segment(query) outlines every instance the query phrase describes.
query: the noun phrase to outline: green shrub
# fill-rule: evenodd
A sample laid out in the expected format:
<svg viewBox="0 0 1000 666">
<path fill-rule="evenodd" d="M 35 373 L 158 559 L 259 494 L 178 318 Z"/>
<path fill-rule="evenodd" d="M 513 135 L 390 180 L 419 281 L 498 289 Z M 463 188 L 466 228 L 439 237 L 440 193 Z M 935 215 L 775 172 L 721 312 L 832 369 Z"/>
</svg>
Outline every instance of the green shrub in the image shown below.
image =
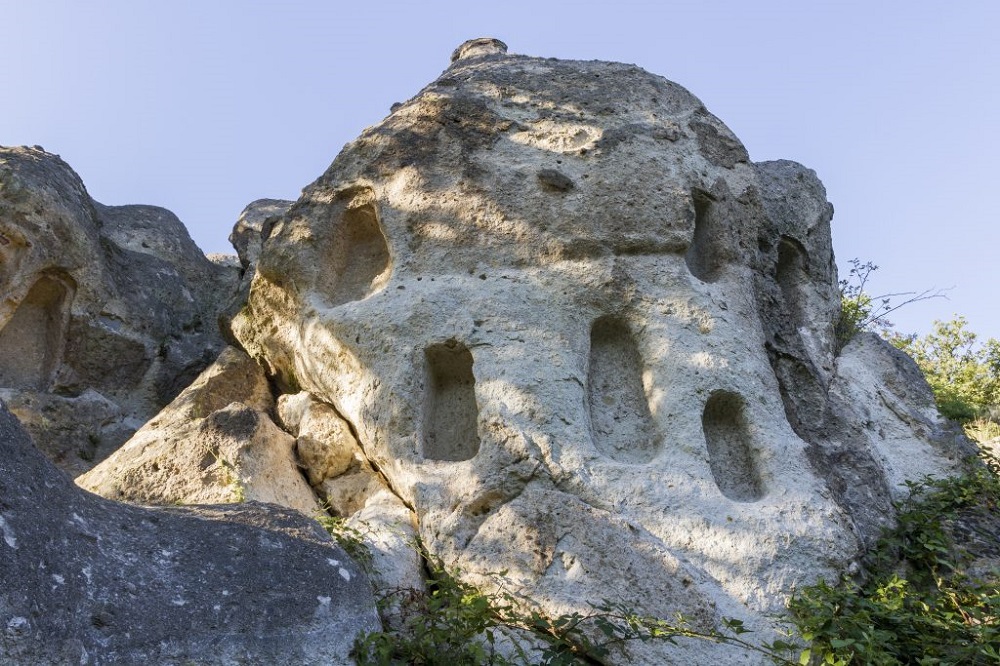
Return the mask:
<svg viewBox="0 0 1000 666">
<path fill-rule="evenodd" d="M 957 315 L 951 322 L 935 321 L 931 332 L 923 337 L 894 335 L 889 337 L 889 341 L 914 359 L 932 387 L 940 412 L 947 417 L 964 422 L 989 415 L 992 408 L 1000 403 L 1000 342 L 992 338 L 980 345 L 976 334 L 967 330 L 967 320 Z"/>
<path fill-rule="evenodd" d="M 857 258 L 848 261 L 851 266 L 848 277 L 839 281 L 841 296 L 841 311 L 836 328 L 837 338 L 843 346 L 861 331 L 877 331 L 890 329 L 893 325 L 884 317 L 897 308 L 891 304 L 891 296 L 871 297 L 865 290 L 872 273 L 878 270 L 878 266 L 869 261 L 863 263 Z"/>
<path fill-rule="evenodd" d="M 556 666 L 603 663 L 624 643 L 658 641 L 673 644 L 678 638 L 692 638 L 728 643 L 772 657 L 778 663 L 793 664 L 779 655 L 793 648 L 783 643 L 758 646 L 743 638 L 749 632 L 739 620 L 723 619 L 721 627 L 706 631 L 697 629 L 681 616 L 672 621 L 640 615 L 625 604 L 608 602 L 592 606 L 589 613 L 571 613 L 552 618 L 526 607 L 523 601 L 504 591 L 487 593 L 447 572 L 439 561 L 422 550 L 432 574 L 427 595 L 409 590 L 401 591 L 381 601 L 403 617 L 396 628 L 364 635 L 356 643 L 353 655 L 360 665 L 386 666 L 400 664 L 461 666 L 525 664 Z"/>
<path fill-rule="evenodd" d="M 372 555 L 364 541 L 364 534 L 359 530 L 348 524 L 346 520 L 340 517 L 330 514 L 328 509 L 323 512 L 318 512 L 315 518 L 334 540 L 351 558 L 365 569 L 370 571 L 372 564 Z"/>
<path fill-rule="evenodd" d="M 823 582 L 797 591 L 788 607 L 801 637 L 810 645 L 802 654 L 802 664 L 861 665 L 932 664 L 1000 664 L 1000 571 L 974 575 L 966 569 L 975 556 L 962 544 L 956 543 L 951 530 L 957 520 L 994 517 L 1000 506 L 1000 466 L 994 458 L 962 477 L 909 484 L 912 498 L 899 505 L 898 526 L 886 532 L 870 556 L 867 582 L 860 583 L 845 579 L 834 587 Z"/>
<path fill-rule="evenodd" d="M 856 258 L 848 261 L 851 267 L 846 278 L 840 280 L 839 285 L 841 296 L 841 311 L 835 329 L 836 336 L 841 347 L 847 344 L 854 336 L 863 331 L 871 331 L 886 337 L 890 337 L 893 325 L 886 317 L 901 308 L 913 303 L 946 296 L 943 289 L 928 289 L 921 292 L 901 292 L 872 296 L 866 291 L 871 275 L 880 268 L 871 262 L 862 262 Z"/>
<path fill-rule="evenodd" d="M 1000 463 L 988 457 L 985 465 L 976 465 L 963 477 L 909 483 L 910 498 L 897 504 L 898 522 L 866 557 L 866 579 L 861 582 L 846 578 L 834 586 L 824 582 L 799 589 L 789 602 L 789 614 L 798 634 L 794 640 L 760 644 L 750 641 L 741 621 L 724 618 L 719 628 L 698 630 L 682 617 L 671 620 L 642 616 L 626 604 L 606 602 L 591 607 L 591 612 L 547 617 L 506 591 L 485 592 L 447 572 L 438 560 L 421 549 L 432 575 L 427 595 L 408 590 L 387 596 L 382 603 L 393 608 L 400 618 L 390 630 L 364 635 L 356 642 L 354 656 L 361 665 L 419 664 L 457 666 L 487 664 L 538 664 L 559 665 L 604 663 L 629 641 L 673 643 L 684 637 L 731 644 L 767 657 L 777 664 L 882 665 L 923 664 L 1000 664 L 1000 571 L 971 572 L 976 550 L 955 539 L 956 525 L 973 525 L 992 520 L 1000 531 Z"/>
</svg>

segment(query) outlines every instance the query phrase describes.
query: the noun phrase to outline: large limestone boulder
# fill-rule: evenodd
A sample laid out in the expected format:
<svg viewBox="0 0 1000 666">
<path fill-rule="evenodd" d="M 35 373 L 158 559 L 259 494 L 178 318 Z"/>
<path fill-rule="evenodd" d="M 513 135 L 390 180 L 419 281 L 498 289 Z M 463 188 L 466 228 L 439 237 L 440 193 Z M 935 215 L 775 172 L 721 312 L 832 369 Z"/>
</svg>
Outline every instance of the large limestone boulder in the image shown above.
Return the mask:
<svg viewBox="0 0 1000 666">
<path fill-rule="evenodd" d="M 288 394 L 305 391 L 346 420 L 369 465 L 415 515 L 422 541 L 435 556 L 485 585 L 495 571 L 507 571 L 508 589 L 523 590 L 546 613 L 589 612 L 591 602 L 621 601 L 640 612 L 670 617 L 679 611 L 704 628 L 726 616 L 742 618 L 764 641 L 791 588 L 845 571 L 891 513 L 890 499 L 902 493 L 901 481 L 928 473 L 949 474 L 962 456 L 907 363 L 867 337 L 841 351 L 834 334 L 839 302 L 825 190 L 812 172 L 789 161 L 754 165 L 733 133 L 684 88 L 632 65 L 510 56 L 501 42 L 487 39 L 464 43 L 443 75 L 349 145 L 284 215 L 269 224 L 246 307 L 232 322 L 234 336 Z M 746 653 L 710 643 L 644 644 L 625 646 L 620 663 L 746 663 Z"/>
<path fill-rule="evenodd" d="M 80 490 L 39 453 L 11 413 L 0 403 L 0 586 L 0 664 L 226 664 L 249 663 L 321 665 L 351 663 L 348 654 L 358 633 L 376 630 L 380 627 L 370 586 L 360 568 L 313 523 L 295 512 L 260 504 L 223 507 L 148 509 L 107 501 Z"/>
<path fill-rule="evenodd" d="M 149 504 L 210 504 L 253 500 L 278 504 L 295 509 L 312 518 L 320 511 L 316 497 L 299 470 L 294 438 L 274 424 L 270 417 L 274 404 L 268 383 L 260 366 L 240 350 L 229 347 L 190 386 L 106 460 L 76 480 L 79 486 L 110 499 Z"/>
<path fill-rule="evenodd" d="M 103 206 L 90 198 L 78 176 L 61 159 L 38 148 L 0 148 L 0 388 L 11 409 L 22 419 L 44 452 L 70 474 L 79 474 L 107 455 L 186 387 L 218 354 L 223 345 L 216 321 L 237 285 L 238 269 L 211 263 L 196 246 L 179 220 L 167 210 L 150 206 Z"/>
<path fill-rule="evenodd" d="M 406 589 L 423 590 L 426 575 L 416 549 L 415 517 L 366 460 L 348 425 L 333 408 L 305 393 L 282 395 L 276 404 L 261 367 L 241 351 L 230 346 L 177 398 L 101 464 L 76 479 L 78 486 L 107 498 L 141 504 L 182 505 L 257 501 L 283 505 L 310 517 L 340 517 L 369 554 L 369 573 L 378 591 L 387 595 Z"/>
</svg>

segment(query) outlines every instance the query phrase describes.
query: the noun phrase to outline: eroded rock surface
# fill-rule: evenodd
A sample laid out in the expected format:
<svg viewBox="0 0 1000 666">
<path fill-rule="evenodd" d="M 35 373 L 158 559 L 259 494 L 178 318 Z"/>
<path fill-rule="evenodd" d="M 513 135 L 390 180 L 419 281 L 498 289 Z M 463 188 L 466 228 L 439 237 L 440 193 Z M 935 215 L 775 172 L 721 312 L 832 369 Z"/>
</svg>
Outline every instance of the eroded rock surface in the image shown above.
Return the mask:
<svg viewBox="0 0 1000 666">
<path fill-rule="evenodd" d="M 288 394 L 304 390 L 348 421 L 367 462 L 417 518 L 421 539 L 434 555 L 484 584 L 500 569 L 545 612 L 589 611 L 589 602 L 622 601 L 641 612 L 671 617 L 679 611 L 706 627 L 724 615 L 743 619 L 764 640 L 791 587 L 844 571 L 892 510 L 888 501 L 912 475 L 948 474 L 962 455 L 923 396 L 907 387 L 918 378 L 875 339 L 862 339 L 839 355 L 833 333 L 840 301 L 828 227 L 833 211 L 815 174 L 791 162 L 752 164 L 739 140 L 687 90 L 631 65 L 562 61 L 507 54 L 503 43 L 486 39 L 465 43 L 439 78 L 345 148 L 331 166 L 271 228 L 260 253 L 247 307 L 232 322 L 234 336 Z M 706 642 L 675 646 L 627 645 L 620 663 L 746 663 L 748 654 Z"/>
<path fill-rule="evenodd" d="M 272 223 L 292 205 L 292 201 L 269 199 L 259 199 L 247 205 L 241 213 L 228 239 L 237 251 L 239 266 L 239 285 L 224 309 L 220 312 L 219 323 L 225 336 L 229 334 L 232 317 L 236 315 L 246 302 L 264 238 L 269 235 Z M 231 337 L 228 341 L 238 344 Z"/>
<path fill-rule="evenodd" d="M 833 211 L 816 173 L 794 162 L 778 161 L 755 164 L 766 215 L 761 241 L 763 263 L 755 281 L 767 352 L 776 377 L 789 424 L 806 445 L 806 455 L 838 503 L 850 516 L 855 533 L 870 547 L 893 518 L 892 500 L 900 500 L 906 491 L 905 481 L 931 474 L 939 476 L 950 474 L 955 461 L 976 453 L 958 428 L 939 417 L 931 391 L 916 365 L 908 357 L 871 334 L 857 335 L 842 351 L 834 330 L 841 304 L 829 230 Z"/>
<path fill-rule="evenodd" d="M 39 453 L 11 413 L 0 403 L 0 601 L 0 662 L 37 665 L 137 663 L 180 664 L 350 664 L 348 654 L 358 633 L 380 628 L 370 587 L 362 571 L 315 523 L 295 512 L 261 504 L 220 507 L 149 509 L 111 502 L 80 490 Z"/>
<path fill-rule="evenodd" d="M 238 270 L 208 262 L 174 214 L 154 206 L 103 206 L 90 198 L 78 176 L 61 159 L 38 148 L 0 148 L 0 384 L 12 410 L 22 419 L 41 449 L 67 472 L 76 475 L 106 456 L 187 386 L 217 355 L 223 345 L 215 320 L 237 286 Z M 79 406 L 84 402 L 95 406 L 91 414 Z"/>
<path fill-rule="evenodd" d="M 253 500 L 278 504 L 295 509 L 312 518 L 319 510 L 316 499 L 299 470 L 295 450 L 295 439 L 274 424 L 270 416 L 274 406 L 267 380 L 258 364 L 236 348 L 226 348 L 218 359 L 170 404 L 105 461 L 76 480 L 79 486 L 108 498 L 148 504 L 207 504 Z"/>
<path fill-rule="evenodd" d="M 303 392 L 274 399 L 261 367 L 241 351 L 230 346 L 178 397 L 107 459 L 76 480 L 79 486 L 109 499 L 145 504 L 186 505 L 259 501 L 290 507 L 311 518 L 331 514 L 346 521 L 371 554 L 370 576 L 379 591 L 388 594 L 403 589 L 423 589 L 426 575 L 416 549 L 415 517 L 369 464 L 347 424 L 332 407 Z"/>
<path fill-rule="evenodd" d="M 384 597 L 398 596 L 403 590 L 424 590 L 427 573 L 417 547 L 416 515 L 388 486 L 383 476 L 370 464 L 349 425 L 331 406 L 304 392 L 281 395 L 277 402 L 278 418 L 283 427 L 295 437 L 300 466 L 326 510 L 335 516 L 346 519 L 346 524 L 357 532 L 371 557 L 370 576 L 378 594 Z"/>
</svg>

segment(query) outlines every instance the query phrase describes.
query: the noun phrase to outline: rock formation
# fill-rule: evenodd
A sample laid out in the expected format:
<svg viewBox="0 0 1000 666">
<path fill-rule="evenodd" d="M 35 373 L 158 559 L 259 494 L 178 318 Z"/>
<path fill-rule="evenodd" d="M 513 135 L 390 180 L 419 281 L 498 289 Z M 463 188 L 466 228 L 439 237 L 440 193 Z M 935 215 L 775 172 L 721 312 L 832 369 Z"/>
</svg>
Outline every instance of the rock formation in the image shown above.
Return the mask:
<svg viewBox="0 0 1000 666">
<path fill-rule="evenodd" d="M 79 490 L 36 449 L 10 412 L 0 403 L 0 625 L 0 662 L 37 665 L 137 663 L 176 664 L 345 664 L 356 635 L 380 627 L 370 586 L 361 570 L 314 524 L 293 511 L 259 505 L 148 509 L 107 501 Z"/>
<path fill-rule="evenodd" d="M 268 199 L 262 199 L 249 203 L 241 213 L 229 237 L 230 242 L 236 250 L 239 260 L 239 285 L 228 304 L 220 314 L 219 321 L 223 335 L 229 337 L 230 343 L 239 344 L 229 336 L 231 320 L 245 304 L 248 297 L 251 281 L 255 271 L 264 237 L 270 233 L 271 224 L 292 205 L 291 201 Z"/>
<path fill-rule="evenodd" d="M 0 160 L 0 381 L 30 427 L 36 414 L 101 423 L 97 437 L 120 438 L 173 398 L 136 436 L 78 482 L 106 497 L 144 503 L 274 501 L 314 515 L 320 505 L 360 530 L 372 554 L 372 580 L 380 591 L 420 587 L 424 572 L 413 542 L 418 538 L 433 558 L 478 585 L 503 585 L 544 614 L 587 613 L 604 599 L 661 618 L 681 613 L 701 629 L 738 617 L 760 642 L 770 639 L 792 588 L 849 570 L 888 522 L 908 479 L 953 473 L 968 450 L 936 412 L 931 394 L 911 361 L 872 335 L 836 339 L 840 300 L 830 234 L 832 208 L 815 173 L 791 161 L 752 163 L 739 140 L 686 89 L 631 65 L 511 56 L 498 40 L 480 39 L 460 45 L 444 74 L 350 144 L 295 203 L 263 199 L 248 206 L 233 232 L 243 274 L 204 262 L 174 218 L 158 208 L 101 206 L 90 201 L 77 177 L 59 159 L 33 149 L 4 149 Z M 140 569 L 175 546 L 146 547 L 151 520 L 187 544 L 202 538 L 196 517 L 221 509 L 126 509 L 51 483 L 71 518 L 39 518 L 39 530 L 61 527 L 99 536 L 78 558 L 143 553 L 125 561 Z M 730 645 L 685 641 L 623 645 L 613 663 L 749 663 L 753 657 Z M 19 451 L 0 478 L 12 491 L 26 483 L 21 505 L 0 499 L 3 534 L 24 545 L 33 488 L 18 463 L 42 468 L 0 414 Z M 319 599 L 314 622 L 339 621 L 321 561 L 311 571 L 273 584 L 298 600 Z M 153 658 L 181 658 L 214 640 L 254 660 L 273 655 L 241 631 L 165 644 Z M 45 626 L 67 656 L 120 617 L 85 607 L 64 632 Z M 20 655 L 36 622 L 0 593 L 8 631 L 2 654 Z M 290 520 L 287 514 L 259 508 L 225 514 L 233 520 Z M 248 527 L 212 522 L 216 550 Z M 302 659 L 323 649 L 314 624 L 305 624 Z M 131 656 L 117 629 L 114 641 L 94 653 Z M 137 626 L 131 636 L 162 636 L 173 624 Z M 218 315 L 232 348 L 223 349 L 208 324 Z M 9 540 L 0 564 L 27 567 Z M 187 565 L 193 577 L 197 559 L 218 556 L 195 548 Z M 272 565 L 255 558 L 246 564 L 269 576 Z M 51 572 L 78 586 L 83 573 Z M 24 573 L 32 586 L 50 573 Z"/>
<path fill-rule="evenodd" d="M 201 374 L 195 382 L 105 461 L 76 480 L 79 486 L 108 498 L 148 504 L 210 504 L 251 500 L 274 503 L 293 508 L 310 517 L 320 511 L 313 493 L 297 466 L 294 438 L 276 426 L 268 415 L 275 409 L 270 389 L 261 367 L 239 350 L 227 347 L 213 365 Z"/>
<path fill-rule="evenodd" d="M 153 206 L 104 206 L 91 200 L 78 176 L 61 159 L 38 148 L 0 148 L 0 395 L 51 459 L 75 476 L 115 449 L 181 391 L 217 356 L 223 345 L 215 319 L 237 285 L 237 270 L 208 262 L 174 214 Z"/>
<path fill-rule="evenodd" d="M 792 162 L 753 164 L 738 139 L 687 90 L 633 66 L 601 62 L 573 62 L 509 55 L 497 40 L 475 40 L 460 47 L 443 75 L 353 142 L 266 234 L 247 306 L 233 321 L 234 336 L 288 394 L 305 391 L 347 420 L 368 463 L 414 513 L 423 541 L 432 553 L 481 583 L 500 569 L 545 612 L 587 611 L 589 602 L 624 601 L 640 612 L 666 616 L 681 612 L 704 625 L 729 615 L 764 633 L 792 586 L 843 572 L 892 514 L 889 500 L 906 492 L 901 482 L 925 474 L 949 474 L 962 454 L 911 365 L 876 339 L 862 336 L 840 351 L 834 333 L 840 301 L 829 231 L 832 209 L 815 174 Z M 669 654 L 680 663 L 743 663 L 747 656 L 713 644 L 682 644 Z M 663 646 L 626 647 L 622 663 L 663 663 Z"/>
</svg>

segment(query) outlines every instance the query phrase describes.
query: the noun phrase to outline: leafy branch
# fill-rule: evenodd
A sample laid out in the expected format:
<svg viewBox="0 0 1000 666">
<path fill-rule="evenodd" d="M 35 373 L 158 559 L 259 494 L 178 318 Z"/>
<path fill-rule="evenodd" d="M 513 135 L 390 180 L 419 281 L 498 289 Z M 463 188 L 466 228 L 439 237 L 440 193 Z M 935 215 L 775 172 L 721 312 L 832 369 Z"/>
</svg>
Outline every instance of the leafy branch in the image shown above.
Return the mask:
<svg viewBox="0 0 1000 666">
<path fill-rule="evenodd" d="M 998 571 L 975 573 L 974 561 L 990 554 L 992 540 L 987 541 L 984 552 L 966 532 L 994 532 L 998 525 L 996 515 L 1000 505 L 1000 461 L 984 454 L 984 464 L 977 464 L 964 476 L 937 480 L 929 477 L 918 483 L 908 483 L 911 498 L 898 504 L 898 526 L 886 532 L 867 558 L 867 579 L 861 583 L 846 579 L 834 586 L 823 582 L 797 591 L 788 606 L 800 635 L 811 645 L 803 653 L 803 664 L 862 665 L 900 665 L 904 664 L 971 665 L 1000 663 L 1000 590 L 997 585 Z"/>
<path fill-rule="evenodd" d="M 870 261 L 863 262 L 856 258 L 849 260 L 851 267 L 847 277 L 839 281 L 841 296 L 841 314 L 837 327 L 837 337 L 844 345 L 860 331 L 886 332 L 894 326 L 887 318 L 892 313 L 908 305 L 927 300 L 938 298 L 947 298 L 946 292 L 951 288 L 932 288 L 917 292 L 913 291 L 889 293 L 877 296 L 870 296 L 866 290 L 872 274 L 880 268 Z M 906 300 L 898 301 L 899 297 Z"/>
<path fill-rule="evenodd" d="M 527 606 L 524 601 L 504 589 L 502 583 L 504 572 L 494 574 L 499 584 L 496 592 L 485 592 L 445 570 L 441 562 L 418 545 L 431 573 L 427 595 L 410 590 L 397 590 L 385 596 L 381 604 L 401 616 L 398 621 L 388 623 L 393 629 L 364 635 L 357 641 L 353 655 L 359 664 L 385 666 L 396 664 L 446 664 L 450 666 L 469 664 L 540 664 L 548 666 L 568 666 L 574 664 L 602 664 L 627 643 L 656 641 L 674 645 L 678 639 L 697 639 L 729 644 L 764 655 L 779 664 L 798 664 L 784 656 L 797 653 L 800 647 L 783 641 L 758 645 L 747 639 L 750 633 L 741 620 L 724 618 L 719 627 L 706 630 L 696 628 L 680 614 L 673 620 L 641 615 L 623 603 L 607 601 L 591 605 L 590 612 L 574 612 L 552 617 Z"/>
</svg>

